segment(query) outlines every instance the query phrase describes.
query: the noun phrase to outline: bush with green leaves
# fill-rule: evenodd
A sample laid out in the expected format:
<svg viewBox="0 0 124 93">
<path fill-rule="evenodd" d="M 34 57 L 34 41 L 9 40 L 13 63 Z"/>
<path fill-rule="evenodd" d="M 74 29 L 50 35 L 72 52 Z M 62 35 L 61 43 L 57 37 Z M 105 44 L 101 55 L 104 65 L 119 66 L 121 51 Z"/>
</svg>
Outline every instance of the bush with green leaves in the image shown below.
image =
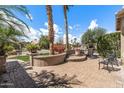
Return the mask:
<svg viewBox="0 0 124 93">
<path fill-rule="evenodd" d="M 26 47 L 28 51 L 32 52 L 35 51 L 36 53 L 36 49 L 37 51 L 39 47 L 37 46 L 39 45 L 33 44 L 28 44 Z"/>
<path fill-rule="evenodd" d="M 49 49 L 49 43 L 48 36 L 44 36 L 42 35 L 39 41 L 39 44 L 40 48 Z"/>
<path fill-rule="evenodd" d="M 8 45 L 4 46 L 4 50 L 8 53 L 8 52 L 12 52 L 14 49 L 14 47 L 10 45 L 6 46 Z"/>
<path fill-rule="evenodd" d="M 93 29 L 89 29 L 82 35 L 81 40 L 83 44 L 93 43 L 97 43 L 99 37 L 103 35 L 105 35 L 107 30 L 103 28 L 99 27 L 97 27 Z"/>
<path fill-rule="evenodd" d="M 105 57 L 107 57 L 109 53 L 110 54 L 115 53 L 117 57 L 120 57 L 121 51 L 121 36 L 120 32 L 117 32 L 113 33 L 107 34 L 98 38 L 97 49 L 97 50 L 100 55 L 100 56 Z"/>
</svg>

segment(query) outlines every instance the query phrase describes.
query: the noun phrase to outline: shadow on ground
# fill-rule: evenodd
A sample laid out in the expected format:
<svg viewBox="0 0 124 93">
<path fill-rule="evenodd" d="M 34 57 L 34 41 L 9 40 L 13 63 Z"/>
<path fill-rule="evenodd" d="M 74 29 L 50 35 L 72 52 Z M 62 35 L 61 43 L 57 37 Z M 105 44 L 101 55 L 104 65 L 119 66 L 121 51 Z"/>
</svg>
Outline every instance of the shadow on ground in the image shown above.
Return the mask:
<svg viewBox="0 0 124 93">
<path fill-rule="evenodd" d="M 47 88 L 71 88 L 72 86 L 71 87 L 72 84 L 77 85 L 81 84 L 83 82 L 81 82 L 75 78 L 78 76 L 75 75 L 71 77 L 70 77 L 66 74 L 63 76 L 59 76 L 61 75 L 56 74 L 52 71 L 43 70 L 43 72 L 42 70 L 39 74 L 36 72 L 32 73 L 31 76 L 34 80 L 38 86 L 38 87 Z"/>
<path fill-rule="evenodd" d="M 107 70 L 109 73 L 113 71 L 116 72 L 121 70 L 121 68 L 113 67 L 115 68 L 111 67 L 104 67 L 101 69 Z"/>
</svg>

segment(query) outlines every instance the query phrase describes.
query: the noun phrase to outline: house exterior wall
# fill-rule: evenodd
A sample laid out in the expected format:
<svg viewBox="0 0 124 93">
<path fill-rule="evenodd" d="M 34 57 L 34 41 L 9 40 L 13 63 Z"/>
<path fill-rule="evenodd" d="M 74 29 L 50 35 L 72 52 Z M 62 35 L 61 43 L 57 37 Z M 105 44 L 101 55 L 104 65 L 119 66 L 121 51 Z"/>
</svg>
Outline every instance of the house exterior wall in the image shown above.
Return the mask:
<svg viewBox="0 0 124 93">
<path fill-rule="evenodd" d="M 124 35 L 122 33 L 121 35 L 121 56 L 123 63 L 124 61 Z M 121 32 L 124 32 L 124 28 L 123 30 L 124 26 L 124 18 L 123 16 L 121 23 Z"/>
</svg>

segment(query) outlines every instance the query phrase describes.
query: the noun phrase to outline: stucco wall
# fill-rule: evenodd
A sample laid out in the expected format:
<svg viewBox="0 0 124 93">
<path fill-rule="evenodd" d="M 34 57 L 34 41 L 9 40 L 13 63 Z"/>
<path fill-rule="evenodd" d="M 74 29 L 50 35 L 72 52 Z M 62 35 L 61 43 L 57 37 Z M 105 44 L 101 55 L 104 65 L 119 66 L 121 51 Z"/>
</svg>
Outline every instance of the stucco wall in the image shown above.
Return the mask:
<svg viewBox="0 0 124 93">
<path fill-rule="evenodd" d="M 121 56 L 123 63 L 124 61 L 124 35 L 121 34 Z M 124 26 L 124 18 L 122 18 L 122 19 L 121 23 L 122 21 L 121 26 L 121 32 L 124 32 L 124 28 L 123 30 Z"/>
<path fill-rule="evenodd" d="M 122 34 L 121 36 L 121 56 L 124 63 L 124 36 Z"/>
</svg>

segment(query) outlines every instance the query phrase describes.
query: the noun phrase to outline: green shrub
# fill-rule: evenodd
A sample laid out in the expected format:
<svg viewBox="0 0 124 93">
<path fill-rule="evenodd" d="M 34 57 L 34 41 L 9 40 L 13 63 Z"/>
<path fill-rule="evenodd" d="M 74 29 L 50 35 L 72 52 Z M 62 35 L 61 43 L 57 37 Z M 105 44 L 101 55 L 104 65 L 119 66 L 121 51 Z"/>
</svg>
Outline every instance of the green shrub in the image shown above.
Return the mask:
<svg viewBox="0 0 124 93">
<path fill-rule="evenodd" d="M 39 47 L 37 46 L 39 45 L 32 44 L 28 44 L 26 47 L 28 51 L 32 52 L 36 52 L 36 49 L 37 51 Z"/>
<path fill-rule="evenodd" d="M 120 48 L 121 46 L 121 38 L 120 34 L 121 36 L 120 32 L 117 32 L 113 33 L 107 34 L 98 38 L 97 46 L 97 50 L 100 55 L 101 56 L 106 57 L 109 55 L 107 54 L 115 53 L 117 57 L 120 57 L 121 52 L 120 54 L 121 50 Z"/>
<path fill-rule="evenodd" d="M 48 36 L 44 36 L 42 35 L 39 41 L 39 44 L 40 48 L 47 49 L 49 49 L 49 43 L 50 43 L 48 39 Z"/>
<path fill-rule="evenodd" d="M 4 50 L 7 52 L 12 52 L 14 49 L 14 47 L 9 45 L 10 46 L 5 45 L 7 46 L 4 46 Z"/>
</svg>

